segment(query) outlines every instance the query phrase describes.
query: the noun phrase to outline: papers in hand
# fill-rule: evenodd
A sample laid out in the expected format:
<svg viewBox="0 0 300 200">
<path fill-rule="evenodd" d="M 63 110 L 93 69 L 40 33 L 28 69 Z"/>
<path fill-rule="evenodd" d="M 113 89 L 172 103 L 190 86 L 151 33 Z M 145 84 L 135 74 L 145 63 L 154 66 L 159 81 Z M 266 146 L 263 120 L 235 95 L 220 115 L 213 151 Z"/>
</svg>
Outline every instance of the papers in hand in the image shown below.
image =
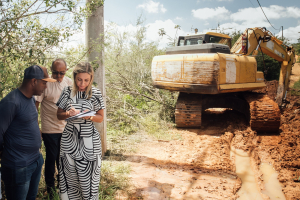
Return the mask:
<svg viewBox="0 0 300 200">
<path fill-rule="evenodd" d="M 69 121 L 84 117 L 91 116 L 95 116 L 96 112 L 94 111 L 86 111 L 88 112 L 83 112 L 76 115 L 70 117 L 66 119 L 65 120 L 65 121 Z"/>
</svg>

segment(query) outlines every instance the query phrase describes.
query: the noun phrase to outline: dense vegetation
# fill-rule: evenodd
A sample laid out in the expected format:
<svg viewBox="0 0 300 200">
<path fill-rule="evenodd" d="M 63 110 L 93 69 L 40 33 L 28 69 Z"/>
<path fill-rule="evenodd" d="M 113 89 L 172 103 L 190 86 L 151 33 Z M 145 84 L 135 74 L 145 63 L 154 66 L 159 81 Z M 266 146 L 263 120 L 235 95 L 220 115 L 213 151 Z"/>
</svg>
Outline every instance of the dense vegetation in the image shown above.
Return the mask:
<svg viewBox="0 0 300 200">
<path fill-rule="evenodd" d="M 85 19 L 97 5 L 103 4 L 103 0 L 92 1 L 93 3 L 82 6 L 85 1 L 75 0 L 64 1 L 54 0 L 21 0 L 13 1 L 0 1 L 0 28 L 1 32 L 0 43 L 0 99 L 13 89 L 19 85 L 23 77 L 23 73 L 24 69 L 32 64 L 48 65 L 53 59 L 53 55 L 57 54 L 72 35 L 81 30 L 81 26 Z"/>
</svg>

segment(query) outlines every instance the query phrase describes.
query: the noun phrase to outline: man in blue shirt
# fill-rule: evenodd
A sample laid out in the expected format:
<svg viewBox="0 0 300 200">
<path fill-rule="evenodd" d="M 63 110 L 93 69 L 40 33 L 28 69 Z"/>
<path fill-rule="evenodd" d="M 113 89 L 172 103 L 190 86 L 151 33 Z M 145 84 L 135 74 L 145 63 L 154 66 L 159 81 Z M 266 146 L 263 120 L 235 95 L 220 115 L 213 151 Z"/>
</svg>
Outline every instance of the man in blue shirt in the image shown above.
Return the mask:
<svg viewBox="0 0 300 200">
<path fill-rule="evenodd" d="M 26 68 L 24 72 L 24 78 L 21 86 L 11 92 L 4 98 L 0 101 L 0 151 L 3 152 L 1 165 L 2 169 L 2 179 L 5 185 L 5 193 L 8 200 L 35 200 L 38 191 L 38 187 L 41 175 L 41 171 L 43 163 L 43 158 L 39 151 L 41 144 L 41 136 L 38 123 L 38 114 L 35 105 L 35 100 L 33 95 L 41 95 L 45 89 L 47 82 L 55 82 L 56 80 L 49 78 L 46 68 L 35 65 Z"/>
</svg>

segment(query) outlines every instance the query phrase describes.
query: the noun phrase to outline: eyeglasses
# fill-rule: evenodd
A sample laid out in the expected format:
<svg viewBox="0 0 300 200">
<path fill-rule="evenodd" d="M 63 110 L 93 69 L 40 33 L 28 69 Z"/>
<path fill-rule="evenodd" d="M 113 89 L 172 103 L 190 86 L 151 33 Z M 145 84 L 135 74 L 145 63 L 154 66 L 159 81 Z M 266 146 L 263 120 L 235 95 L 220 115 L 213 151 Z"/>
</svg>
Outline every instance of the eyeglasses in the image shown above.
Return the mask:
<svg viewBox="0 0 300 200">
<path fill-rule="evenodd" d="M 61 75 L 65 75 L 66 72 L 64 72 L 52 71 L 52 74 L 56 75 L 60 74 Z"/>
</svg>

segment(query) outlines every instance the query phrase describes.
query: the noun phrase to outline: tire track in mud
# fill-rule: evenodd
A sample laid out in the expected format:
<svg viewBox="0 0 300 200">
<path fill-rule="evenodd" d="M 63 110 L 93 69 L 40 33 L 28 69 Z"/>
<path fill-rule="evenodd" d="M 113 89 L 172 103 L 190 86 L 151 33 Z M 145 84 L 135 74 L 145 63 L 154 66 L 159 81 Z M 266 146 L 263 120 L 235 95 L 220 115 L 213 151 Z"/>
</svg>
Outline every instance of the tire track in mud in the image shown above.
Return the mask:
<svg viewBox="0 0 300 200">
<path fill-rule="evenodd" d="M 138 152 L 134 154 L 126 155 L 126 162 L 130 163 L 132 171 L 131 173 L 132 183 L 135 185 L 133 199 L 238 199 L 237 193 L 241 186 L 241 181 L 235 172 L 235 160 L 234 156 L 230 157 L 230 149 L 233 147 L 237 149 L 241 149 L 249 153 L 257 184 L 260 190 L 264 190 L 263 176 L 259 169 L 260 164 L 263 162 L 271 164 L 279 174 L 278 178 L 282 186 L 286 199 L 299 199 L 300 193 L 299 183 L 293 181 L 300 166 L 300 159 L 299 118 L 297 109 L 300 110 L 299 104 L 295 103 L 283 111 L 283 118 L 280 133 L 262 134 L 258 134 L 249 128 L 242 116 L 232 111 L 227 111 L 222 114 L 216 114 L 212 113 L 204 115 L 204 121 L 203 128 L 186 130 L 182 129 L 176 129 L 170 130 L 170 134 L 182 134 L 182 140 L 166 141 L 151 141 L 141 144 Z M 262 194 L 265 200 L 269 198 L 266 195 Z"/>
<path fill-rule="evenodd" d="M 258 134 L 254 131 L 252 131 L 242 115 L 231 110 L 220 113 L 210 111 L 203 115 L 202 129 L 175 129 L 169 130 L 169 134 L 179 134 L 183 138 L 180 140 L 166 141 L 159 141 L 155 140 L 140 144 L 138 152 L 125 155 L 127 163 L 131 164 L 131 178 L 134 185 L 133 194 L 129 199 L 151 199 L 155 200 L 164 199 L 184 200 L 197 199 L 238 199 L 237 193 L 242 184 L 240 179 L 235 172 L 235 156 L 230 156 L 231 148 L 237 149 L 241 149 L 250 155 L 251 167 L 254 172 L 257 184 L 260 191 L 265 189 L 263 177 L 260 167 L 261 163 L 270 163 L 278 173 L 278 179 L 282 187 L 282 190 L 287 200 L 295 200 L 300 199 L 300 184 L 296 179 L 300 179 L 300 102 L 299 97 L 291 96 L 287 96 L 289 103 L 281 112 L 281 124 L 279 133 Z M 277 83 L 273 81 L 269 83 L 264 93 L 268 93 L 270 98 L 274 98 L 276 93 L 276 87 Z M 299 79 L 300 71 L 300 65 L 297 69 L 293 69 L 293 79 Z M 263 199 L 270 199 L 267 195 L 261 194 Z M 299 74 L 294 73 L 299 70 Z"/>
</svg>

